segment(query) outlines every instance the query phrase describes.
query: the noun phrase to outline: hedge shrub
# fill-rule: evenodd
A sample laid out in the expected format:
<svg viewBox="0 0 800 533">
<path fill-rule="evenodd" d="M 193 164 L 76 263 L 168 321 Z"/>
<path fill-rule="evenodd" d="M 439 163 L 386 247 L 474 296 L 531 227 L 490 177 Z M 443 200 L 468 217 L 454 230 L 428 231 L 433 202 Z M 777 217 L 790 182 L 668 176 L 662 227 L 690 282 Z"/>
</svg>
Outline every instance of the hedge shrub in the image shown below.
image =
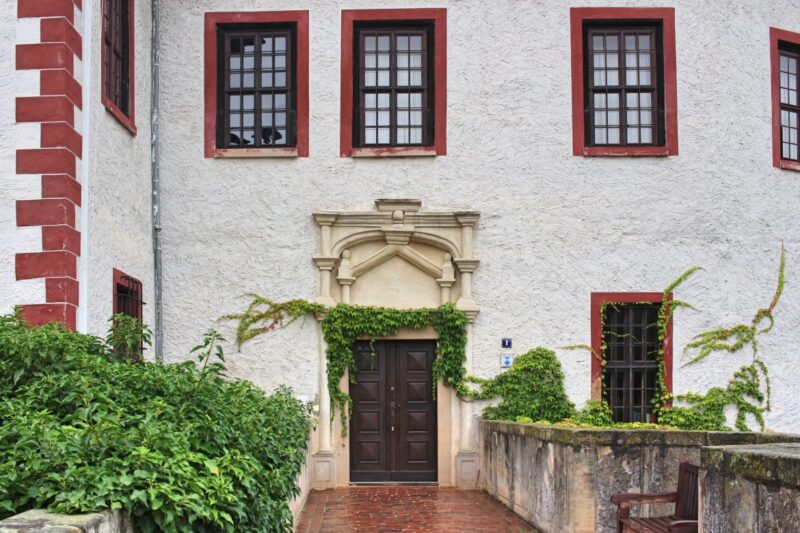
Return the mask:
<svg viewBox="0 0 800 533">
<path fill-rule="evenodd" d="M 575 412 L 574 404 L 569 400 L 564 387 L 564 375 L 555 352 L 542 347 L 538 347 L 516 358 L 509 369 L 490 380 L 484 381 L 482 385 L 483 397 L 502 397 L 500 405 L 487 407 L 483 412 L 484 418 L 491 420 L 516 420 L 521 417 L 526 417 L 534 421 L 545 421 L 556 422 L 573 416 Z"/>
<path fill-rule="evenodd" d="M 308 408 L 283 387 L 270 396 L 246 381 L 228 381 L 222 377 L 222 363 L 207 365 L 216 338 L 198 348 L 207 359 L 200 369 L 192 362 L 167 365 L 123 362 L 111 355 L 105 343 L 97 338 L 64 330 L 56 324 L 32 328 L 13 315 L 0 317 L 0 519 L 33 508 L 46 507 L 56 512 L 77 513 L 112 508 L 128 511 L 141 531 L 247 532 L 290 531 L 293 519 L 287 502 L 299 492 L 295 481 L 304 461 L 311 424 Z"/>
</svg>

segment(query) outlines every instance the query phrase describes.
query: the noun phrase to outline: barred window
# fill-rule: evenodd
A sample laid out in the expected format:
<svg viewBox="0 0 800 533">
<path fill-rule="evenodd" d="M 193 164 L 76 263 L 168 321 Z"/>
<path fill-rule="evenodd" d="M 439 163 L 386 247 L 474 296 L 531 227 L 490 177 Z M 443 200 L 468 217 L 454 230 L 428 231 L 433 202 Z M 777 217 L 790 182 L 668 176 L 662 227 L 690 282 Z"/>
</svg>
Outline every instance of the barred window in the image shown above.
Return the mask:
<svg viewBox="0 0 800 533">
<path fill-rule="evenodd" d="M 800 61 L 800 52 L 787 47 L 779 47 L 779 85 L 781 158 L 800 162 L 800 155 L 798 151 L 798 120 L 800 116 L 800 102 L 798 102 L 798 68 Z"/>
<path fill-rule="evenodd" d="M 615 27 L 593 24 L 585 26 L 584 35 L 586 66 L 585 84 L 586 142 L 588 146 L 632 146 L 655 145 L 665 145 L 664 110 L 663 65 L 660 26 L 640 26 L 638 22 L 636 27 Z"/>
<path fill-rule="evenodd" d="M 131 85 L 130 72 L 132 47 L 131 45 L 132 33 L 130 25 L 131 19 L 132 0 L 104 0 L 103 7 L 103 72 L 104 76 L 103 85 L 103 94 L 114 106 L 128 118 L 131 114 Z"/>
<path fill-rule="evenodd" d="M 219 69 L 218 136 L 218 146 L 230 148 L 296 147 L 296 99 L 295 81 L 296 59 L 296 26 L 292 25 L 268 25 L 253 29 L 238 27 L 222 28 L 219 33 Z"/>
<path fill-rule="evenodd" d="M 649 416 L 653 411 L 652 401 L 655 396 L 658 371 L 658 358 L 659 346 L 657 322 L 661 304 L 640 304 L 606 304 L 602 335 L 604 340 L 606 365 L 603 371 L 603 396 L 612 410 L 614 420 L 620 422 L 647 422 Z"/>
<path fill-rule="evenodd" d="M 138 280 L 122 272 L 114 269 L 114 293 L 113 314 L 124 314 L 142 321 L 143 314 L 142 283 Z"/>
<path fill-rule="evenodd" d="M 433 144 L 433 108 L 434 104 L 433 77 L 433 25 L 401 27 L 376 27 L 371 25 L 357 27 L 354 78 L 354 116 L 353 141 L 355 146 L 429 146 Z"/>
</svg>

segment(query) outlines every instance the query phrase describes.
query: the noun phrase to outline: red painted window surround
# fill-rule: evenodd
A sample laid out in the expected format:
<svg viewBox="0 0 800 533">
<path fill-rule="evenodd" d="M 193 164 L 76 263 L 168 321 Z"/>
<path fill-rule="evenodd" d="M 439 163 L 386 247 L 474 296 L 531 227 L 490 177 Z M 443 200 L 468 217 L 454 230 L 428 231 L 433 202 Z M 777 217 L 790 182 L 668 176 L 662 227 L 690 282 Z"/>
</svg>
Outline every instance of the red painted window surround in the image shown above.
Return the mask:
<svg viewBox="0 0 800 533">
<path fill-rule="evenodd" d="M 447 10 L 443 8 L 426 8 L 422 9 L 392 9 L 342 10 L 341 77 L 340 157 L 377 156 L 423 156 L 446 155 L 446 90 L 447 58 L 446 54 L 447 40 L 446 18 Z M 429 147 L 412 146 L 408 147 L 362 148 L 353 146 L 353 48 L 354 26 L 356 22 L 365 21 L 433 21 L 434 25 L 434 144 Z"/>
<path fill-rule="evenodd" d="M 592 292 L 591 297 L 590 311 L 591 315 L 591 346 L 593 350 L 591 357 L 591 398 L 598 401 L 602 399 L 603 368 L 601 362 L 595 355 L 602 353 L 602 305 L 612 303 L 662 303 L 663 293 L 659 292 Z M 668 391 L 672 393 L 672 378 L 673 356 L 672 337 L 673 327 L 672 318 L 668 321 L 664 350 L 664 363 L 665 369 L 664 382 Z M 667 299 L 672 300 L 672 293 Z"/>
<path fill-rule="evenodd" d="M 677 91 L 675 23 L 675 8 L 571 8 L 570 13 L 571 37 L 572 106 L 573 155 L 580 156 L 673 156 L 678 155 Z M 662 146 L 586 146 L 585 139 L 584 90 L 584 71 L 583 22 L 596 20 L 654 20 L 662 22 L 663 32 L 664 89 L 666 144 Z"/>
<path fill-rule="evenodd" d="M 231 157 L 262 157 L 287 156 L 308 157 L 309 151 L 309 16 L 306 10 L 290 11 L 232 12 L 205 12 L 204 39 L 204 154 L 206 158 Z M 294 23 L 296 27 L 297 48 L 296 67 L 296 96 L 297 100 L 296 119 L 296 146 L 283 148 L 225 149 L 216 147 L 218 98 L 217 91 L 218 52 L 217 47 L 217 26 L 224 24 L 269 24 L 272 23 Z"/>
<path fill-rule="evenodd" d="M 800 171 L 800 163 L 790 160 L 782 159 L 781 154 L 780 117 L 779 84 L 779 42 L 789 43 L 795 45 L 800 46 L 800 33 L 792 32 L 771 27 L 770 34 L 771 89 L 772 109 L 773 166 L 779 168 Z"/>
<path fill-rule="evenodd" d="M 143 316 L 142 307 L 142 286 L 141 281 L 117 269 L 112 269 L 113 277 L 113 314 L 124 313 L 141 320 Z M 138 287 L 138 294 L 134 294 L 126 295 L 126 297 L 134 300 L 134 309 L 127 310 L 120 305 L 121 288 L 126 289 L 133 289 Z"/>
<path fill-rule="evenodd" d="M 101 101 L 107 111 L 129 131 L 134 137 L 137 132 L 135 121 L 135 45 L 134 37 L 135 31 L 135 19 L 134 0 L 128 0 L 128 23 L 129 77 L 129 115 L 126 115 L 112 100 L 107 97 L 105 85 L 106 75 L 105 71 L 106 59 L 106 48 L 103 42 L 101 48 Z M 105 35 L 105 10 L 106 2 L 103 2 L 103 22 L 102 35 Z"/>
</svg>

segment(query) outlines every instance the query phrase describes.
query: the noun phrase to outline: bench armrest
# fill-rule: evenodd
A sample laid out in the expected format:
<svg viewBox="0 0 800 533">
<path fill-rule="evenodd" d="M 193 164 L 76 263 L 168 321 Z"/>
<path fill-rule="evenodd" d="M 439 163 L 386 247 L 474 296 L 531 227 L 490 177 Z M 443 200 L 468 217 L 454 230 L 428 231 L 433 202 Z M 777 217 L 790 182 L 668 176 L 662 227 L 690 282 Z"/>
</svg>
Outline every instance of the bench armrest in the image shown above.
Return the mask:
<svg viewBox="0 0 800 533">
<path fill-rule="evenodd" d="M 669 526 L 669 533 L 697 533 L 698 529 L 698 520 L 678 520 L 670 523 Z"/>
<path fill-rule="evenodd" d="M 669 492 L 671 493 L 655 494 L 646 494 L 634 493 L 618 494 L 611 497 L 611 502 L 619 506 L 621 505 L 626 506 L 633 504 L 673 503 L 677 501 L 677 492 Z"/>
</svg>

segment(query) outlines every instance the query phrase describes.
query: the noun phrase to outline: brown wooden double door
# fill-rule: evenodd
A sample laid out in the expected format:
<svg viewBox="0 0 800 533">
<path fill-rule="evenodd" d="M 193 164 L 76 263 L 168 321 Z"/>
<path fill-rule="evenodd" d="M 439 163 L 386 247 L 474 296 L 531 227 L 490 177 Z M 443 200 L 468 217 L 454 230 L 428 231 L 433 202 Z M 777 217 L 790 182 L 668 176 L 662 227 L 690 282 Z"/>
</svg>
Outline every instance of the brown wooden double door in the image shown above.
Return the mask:
<svg viewBox="0 0 800 533">
<path fill-rule="evenodd" d="M 353 411 L 350 424 L 350 482 L 412 482 L 437 481 L 437 426 L 432 374 L 435 355 L 435 341 L 375 341 L 373 354 L 368 341 L 358 341 L 354 348 L 357 384 L 350 384 L 350 393 L 353 400 Z"/>
</svg>

